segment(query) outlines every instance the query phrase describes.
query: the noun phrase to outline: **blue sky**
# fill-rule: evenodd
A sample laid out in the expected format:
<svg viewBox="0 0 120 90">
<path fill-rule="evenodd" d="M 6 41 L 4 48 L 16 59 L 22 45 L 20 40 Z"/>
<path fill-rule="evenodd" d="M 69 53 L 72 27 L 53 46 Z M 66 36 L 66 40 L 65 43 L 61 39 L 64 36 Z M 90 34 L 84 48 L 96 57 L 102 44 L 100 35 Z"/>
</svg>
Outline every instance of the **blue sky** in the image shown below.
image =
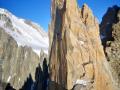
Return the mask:
<svg viewBox="0 0 120 90">
<path fill-rule="evenodd" d="M 47 31 L 48 29 L 48 25 L 50 21 L 50 10 L 51 0 L 0 0 L 0 8 L 4 8 L 8 10 L 17 16 L 25 19 L 31 20 L 38 23 L 39 24 Z M 108 7 L 115 5 L 119 5 L 120 7 L 120 0 L 78 0 L 78 3 L 80 7 L 84 4 L 82 3 L 87 3 L 88 5 L 92 10 L 94 14 L 98 19 L 100 22 L 102 18 L 102 17 L 106 11 Z"/>
</svg>

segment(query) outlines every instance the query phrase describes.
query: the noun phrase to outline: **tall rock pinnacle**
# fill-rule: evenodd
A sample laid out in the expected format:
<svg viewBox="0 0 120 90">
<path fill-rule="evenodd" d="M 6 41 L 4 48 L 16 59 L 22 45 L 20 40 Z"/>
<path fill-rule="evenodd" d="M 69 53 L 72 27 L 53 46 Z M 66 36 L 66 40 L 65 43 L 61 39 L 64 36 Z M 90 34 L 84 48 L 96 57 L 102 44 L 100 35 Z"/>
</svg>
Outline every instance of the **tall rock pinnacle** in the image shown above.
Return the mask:
<svg viewBox="0 0 120 90">
<path fill-rule="evenodd" d="M 78 8 L 77 1 L 75 0 L 52 0 L 51 13 L 52 18 L 49 29 L 50 47 L 50 58 L 49 56 L 50 61 L 49 66 L 50 64 L 50 77 L 49 90 L 69 90 L 73 89 L 77 87 L 77 85 L 80 85 L 81 90 L 115 90 L 112 80 L 111 72 L 110 72 L 108 64 L 104 54 L 103 49 L 99 35 L 99 25 L 90 8 L 85 4 L 84 4 L 82 8 Z"/>
</svg>

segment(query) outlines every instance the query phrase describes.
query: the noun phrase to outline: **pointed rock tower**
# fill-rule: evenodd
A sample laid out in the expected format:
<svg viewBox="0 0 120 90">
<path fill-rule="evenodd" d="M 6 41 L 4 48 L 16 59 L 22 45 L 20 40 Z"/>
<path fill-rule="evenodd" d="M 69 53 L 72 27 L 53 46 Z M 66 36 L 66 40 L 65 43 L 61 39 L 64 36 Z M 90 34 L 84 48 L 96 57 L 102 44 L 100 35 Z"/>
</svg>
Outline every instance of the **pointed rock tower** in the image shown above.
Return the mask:
<svg viewBox="0 0 120 90">
<path fill-rule="evenodd" d="M 108 64 L 103 51 L 103 47 L 102 47 L 100 38 L 99 33 L 99 25 L 90 8 L 85 4 L 83 5 L 81 9 L 78 6 L 76 0 L 52 0 L 51 13 L 52 18 L 49 29 L 50 47 L 50 58 L 49 56 L 50 61 L 49 65 L 50 69 L 50 77 L 49 90 L 72 90 L 70 89 L 77 90 L 116 90 L 113 86 L 111 74 Z M 75 88 L 80 87 L 77 89 Z"/>
</svg>

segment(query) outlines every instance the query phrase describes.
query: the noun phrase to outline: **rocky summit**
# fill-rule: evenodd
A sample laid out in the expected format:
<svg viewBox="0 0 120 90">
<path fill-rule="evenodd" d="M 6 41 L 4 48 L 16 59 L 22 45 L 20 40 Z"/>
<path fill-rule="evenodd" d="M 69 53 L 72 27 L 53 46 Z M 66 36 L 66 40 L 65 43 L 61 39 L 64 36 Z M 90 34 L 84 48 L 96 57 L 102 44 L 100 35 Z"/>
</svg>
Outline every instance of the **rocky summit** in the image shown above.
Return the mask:
<svg viewBox="0 0 120 90">
<path fill-rule="evenodd" d="M 114 78 L 115 86 L 119 88 L 120 90 L 120 7 L 116 6 L 112 6 L 114 7 L 110 7 L 107 11 L 103 18 L 102 22 L 100 26 L 100 30 L 102 38 L 102 42 L 104 47 L 104 51 L 107 59 L 111 67 L 110 69 L 112 73 L 112 75 Z"/>
<path fill-rule="evenodd" d="M 100 39 L 99 30 L 99 26 L 98 22 L 96 18 L 93 14 L 90 8 L 85 4 L 80 8 L 78 7 L 77 2 L 76 0 L 52 0 L 51 13 L 51 22 L 49 26 L 49 43 L 50 47 L 49 52 L 49 65 L 50 71 L 49 90 L 100 90 L 116 90 L 116 87 L 114 87 L 114 81 L 111 72 L 110 67 L 107 61 L 104 53 L 102 44 Z"/>
</svg>

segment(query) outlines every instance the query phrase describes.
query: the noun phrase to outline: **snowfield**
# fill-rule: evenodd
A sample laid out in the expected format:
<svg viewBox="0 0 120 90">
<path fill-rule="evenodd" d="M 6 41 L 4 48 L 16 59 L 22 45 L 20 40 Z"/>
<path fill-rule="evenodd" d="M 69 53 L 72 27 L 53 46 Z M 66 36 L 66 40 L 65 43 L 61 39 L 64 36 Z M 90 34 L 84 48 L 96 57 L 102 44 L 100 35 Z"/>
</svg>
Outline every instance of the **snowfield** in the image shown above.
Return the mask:
<svg viewBox="0 0 120 90">
<path fill-rule="evenodd" d="M 48 51 L 48 48 L 49 44 L 48 44 L 49 42 L 47 33 L 44 31 L 42 27 L 37 24 L 33 22 L 22 19 L 19 18 L 14 15 L 8 11 L 4 9 L 0 8 L 0 15 L 6 15 L 6 17 L 8 17 L 12 23 L 12 27 L 6 27 L 4 24 L 7 22 L 3 19 L 1 18 L 5 18 L 1 16 L 0 21 L 0 27 L 4 28 L 5 31 L 15 39 L 19 47 L 20 46 L 27 46 L 32 48 L 34 52 L 36 52 L 39 56 L 40 54 L 41 48 L 47 55 Z"/>
</svg>

